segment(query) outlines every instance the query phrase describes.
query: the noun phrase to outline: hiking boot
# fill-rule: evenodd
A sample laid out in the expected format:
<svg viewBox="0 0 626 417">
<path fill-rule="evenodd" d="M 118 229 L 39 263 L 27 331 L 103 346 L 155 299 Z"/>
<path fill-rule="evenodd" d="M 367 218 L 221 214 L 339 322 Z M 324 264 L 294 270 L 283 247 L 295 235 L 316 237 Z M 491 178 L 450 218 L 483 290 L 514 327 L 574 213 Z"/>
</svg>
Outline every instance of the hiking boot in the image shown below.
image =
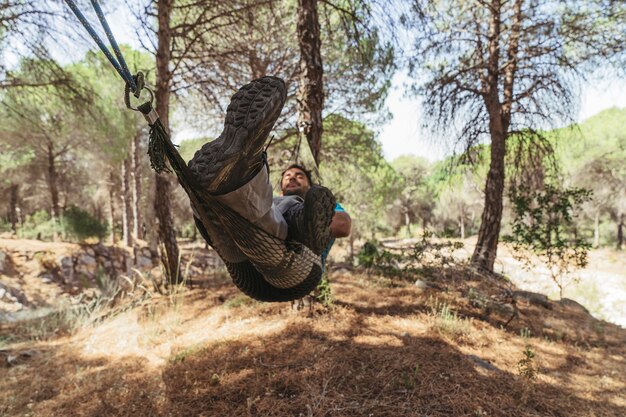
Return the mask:
<svg viewBox="0 0 626 417">
<path fill-rule="evenodd" d="M 299 242 L 303 244 L 313 251 L 316 255 L 321 255 L 330 242 L 331 238 L 330 226 L 334 212 L 336 200 L 331 191 L 323 186 L 313 185 L 308 191 L 303 202 L 294 205 L 283 215 L 288 225 L 288 233 L 287 240 L 291 240 Z"/>
<path fill-rule="evenodd" d="M 199 184 L 213 194 L 224 194 L 241 187 L 251 180 L 263 166 L 262 156 L 264 145 L 281 111 L 286 99 L 286 86 L 280 78 L 267 76 L 255 80 L 239 89 L 232 97 L 227 110 L 223 131 L 217 139 L 204 145 L 194 156 L 188 165 Z"/>
</svg>

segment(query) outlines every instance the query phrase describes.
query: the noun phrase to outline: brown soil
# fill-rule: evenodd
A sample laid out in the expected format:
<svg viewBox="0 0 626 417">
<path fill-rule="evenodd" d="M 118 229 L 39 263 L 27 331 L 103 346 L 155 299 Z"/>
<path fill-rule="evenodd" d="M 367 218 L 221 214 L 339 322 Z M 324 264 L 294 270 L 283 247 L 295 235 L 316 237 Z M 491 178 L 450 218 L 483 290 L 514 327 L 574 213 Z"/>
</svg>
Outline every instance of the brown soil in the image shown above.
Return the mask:
<svg viewBox="0 0 626 417">
<path fill-rule="evenodd" d="M 288 303 L 260 304 L 241 295 L 228 280 L 214 274 L 204 280 L 201 287 L 183 289 L 168 295 L 130 296 L 99 321 L 74 333 L 36 341 L 26 338 L 25 323 L 3 325 L 1 337 L 11 339 L 0 350 L 0 416 L 450 416 L 626 416 L 626 330 L 593 318 L 575 303 L 535 302 L 533 297 L 514 297 L 514 287 L 497 276 L 484 276 L 463 268 L 442 270 L 429 277 L 431 288 L 420 289 L 410 283 L 347 270 L 334 271 L 331 276 L 334 306 L 328 310 L 318 304 L 296 311 Z M 530 361 L 528 378 L 519 373 L 526 351 L 536 354 Z M 521 329 L 530 329 L 531 338 L 521 338 Z M 442 313 L 447 306 L 456 316 Z"/>
</svg>

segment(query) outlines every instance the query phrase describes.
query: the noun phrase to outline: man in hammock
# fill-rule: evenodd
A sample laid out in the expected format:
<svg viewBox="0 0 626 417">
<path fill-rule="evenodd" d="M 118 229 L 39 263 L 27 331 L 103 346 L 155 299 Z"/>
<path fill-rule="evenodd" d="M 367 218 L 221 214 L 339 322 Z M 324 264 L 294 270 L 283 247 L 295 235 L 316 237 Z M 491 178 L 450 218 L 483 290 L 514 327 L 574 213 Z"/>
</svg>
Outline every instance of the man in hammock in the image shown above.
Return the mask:
<svg viewBox="0 0 626 417">
<path fill-rule="evenodd" d="M 274 205 L 278 207 L 284 216 L 295 221 L 305 219 L 299 213 L 303 208 L 303 203 L 308 192 L 314 184 L 312 179 L 311 172 L 301 165 L 297 164 L 290 164 L 281 174 L 281 189 L 282 197 L 274 197 Z M 327 256 L 334 242 L 335 238 L 341 238 L 349 236 L 351 229 L 351 219 L 349 215 L 338 202 L 336 203 L 330 227 L 330 232 L 331 238 L 328 244 L 324 249 L 322 253 L 322 264 L 324 264 Z M 303 226 L 289 228 L 288 239 L 299 241 L 305 241 L 304 237 L 296 235 L 298 232 L 305 229 Z"/>
<path fill-rule="evenodd" d="M 213 246 L 224 261 L 236 285 L 251 297 L 267 301 L 285 301 L 301 297 L 313 289 L 321 277 L 321 255 L 332 239 L 331 223 L 335 212 L 336 200 L 328 188 L 310 184 L 304 198 L 284 204 L 274 204 L 264 153 L 265 144 L 286 100 L 286 88 L 283 81 L 275 77 L 262 77 L 244 86 L 233 96 L 227 110 L 224 129 L 217 139 L 204 145 L 190 161 L 189 166 L 199 186 L 214 196 L 217 201 L 246 220 L 246 230 L 232 225 L 219 207 L 193 207 L 196 224 L 203 237 Z M 203 217 L 200 212 L 210 214 Z"/>
</svg>

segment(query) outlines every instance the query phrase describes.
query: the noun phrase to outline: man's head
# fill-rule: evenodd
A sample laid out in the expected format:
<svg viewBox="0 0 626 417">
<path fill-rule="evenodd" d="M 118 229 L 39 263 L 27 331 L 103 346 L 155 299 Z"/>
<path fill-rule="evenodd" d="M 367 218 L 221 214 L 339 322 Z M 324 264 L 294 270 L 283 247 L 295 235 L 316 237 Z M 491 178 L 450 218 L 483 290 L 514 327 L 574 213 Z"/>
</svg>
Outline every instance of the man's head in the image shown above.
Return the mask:
<svg viewBox="0 0 626 417">
<path fill-rule="evenodd" d="M 283 196 L 292 195 L 297 195 L 304 198 L 313 183 L 312 181 L 311 172 L 301 165 L 296 164 L 292 164 L 284 170 L 281 175 L 281 188 Z"/>
</svg>

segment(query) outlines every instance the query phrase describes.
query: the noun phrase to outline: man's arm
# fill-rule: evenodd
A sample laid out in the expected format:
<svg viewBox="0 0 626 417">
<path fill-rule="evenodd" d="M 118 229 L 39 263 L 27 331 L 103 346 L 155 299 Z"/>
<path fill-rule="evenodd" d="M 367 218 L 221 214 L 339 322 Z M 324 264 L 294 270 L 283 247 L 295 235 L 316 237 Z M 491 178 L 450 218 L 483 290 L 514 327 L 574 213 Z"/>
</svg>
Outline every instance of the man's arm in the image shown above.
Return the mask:
<svg viewBox="0 0 626 417">
<path fill-rule="evenodd" d="M 351 219 L 347 212 L 343 211 L 335 211 L 330 225 L 331 233 L 332 238 L 341 238 L 349 236 L 351 231 Z"/>
</svg>

